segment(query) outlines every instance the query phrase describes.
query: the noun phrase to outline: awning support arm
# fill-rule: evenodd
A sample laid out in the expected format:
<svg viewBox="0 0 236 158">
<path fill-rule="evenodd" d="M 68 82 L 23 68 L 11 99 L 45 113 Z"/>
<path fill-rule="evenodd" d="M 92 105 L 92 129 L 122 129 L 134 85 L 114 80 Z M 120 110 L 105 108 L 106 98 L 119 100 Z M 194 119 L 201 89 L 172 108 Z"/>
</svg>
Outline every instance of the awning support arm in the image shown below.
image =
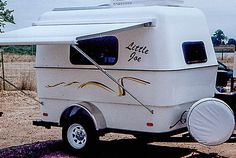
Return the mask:
<svg viewBox="0 0 236 158">
<path fill-rule="evenodd" d="M 154 111 L 145 105 L 140 101 L 131 93 L 123 86 L 117 82 L 115 78 L 111 75 L 104 69 L 91 58 L 82 50 L 78 47 L 76 45 L 72 45 L 73 49 L 74 48 L 87 59 L 94 65 L 98 68 L 96 69 L 98 69 L 109 78 L 120 87 L 122 88 L 135 100 L 146 109 L 152 114 L 154 114 Z"/>
</svg>

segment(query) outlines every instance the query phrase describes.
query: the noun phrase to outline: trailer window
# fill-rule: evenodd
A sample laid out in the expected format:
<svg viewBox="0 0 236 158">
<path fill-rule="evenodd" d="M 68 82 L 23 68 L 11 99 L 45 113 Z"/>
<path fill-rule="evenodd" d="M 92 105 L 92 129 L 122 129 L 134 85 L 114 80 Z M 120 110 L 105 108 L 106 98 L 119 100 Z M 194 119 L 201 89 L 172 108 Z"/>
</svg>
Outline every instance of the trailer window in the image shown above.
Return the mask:
<svg viewBox="0 0 236 158">
<path fill-rule="evenodd" d="M 118 59 L 118 40 L 116 37 L 112 36 L 104 36 L 106 37 L 101 37 L 97 38 L 82 40 L 78 41 L 78 42 L 77 46 L 85 52 L 89 56 L 100 65 L 115 65 Z M 70 47 L 70 62 L 75 65 L 91 65 L 93 64 L 82 55 L 78 52 L 72 47 Z"/>
<path fill-rule="evenodd" d="M 183 49 L 185 60 L 186 63 L 189 64 L 202 63 L 207 62 L 207 57 L 204 43 L 201 41 L 197 42 L 187 42 L 183 43 L 182 47 Z"/>
</svg>

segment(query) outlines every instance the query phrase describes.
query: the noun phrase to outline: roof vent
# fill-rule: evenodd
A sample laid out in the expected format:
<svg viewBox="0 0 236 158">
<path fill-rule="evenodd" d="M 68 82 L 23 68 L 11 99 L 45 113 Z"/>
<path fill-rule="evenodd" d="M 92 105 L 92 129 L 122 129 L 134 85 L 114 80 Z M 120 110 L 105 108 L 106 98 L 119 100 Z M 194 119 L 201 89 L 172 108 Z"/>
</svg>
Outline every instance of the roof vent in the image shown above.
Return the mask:
<svg viewBox="0 0 236 158">
<path fill-rule="evenodd" d="M 179 5 L 184 3 L 184 1 L 182 0 L 111 0 L 111 5 L 114 7 L 119 7 L 136 6 L 150 6 L 154 5 L 171 6 L 179 6 Z"/>
</svg>

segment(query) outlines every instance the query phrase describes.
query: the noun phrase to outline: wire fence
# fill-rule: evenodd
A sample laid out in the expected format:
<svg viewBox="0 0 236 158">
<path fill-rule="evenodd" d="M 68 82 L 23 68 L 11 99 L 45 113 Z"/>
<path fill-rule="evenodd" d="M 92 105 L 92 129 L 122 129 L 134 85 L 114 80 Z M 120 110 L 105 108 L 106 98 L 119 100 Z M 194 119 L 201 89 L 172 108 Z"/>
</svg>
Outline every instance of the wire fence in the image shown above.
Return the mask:
<svg viewBox="0 0 236 158">
<path fill-rule="evenodd" d="M 35 55 L 33 54 L 24 54 L 24 55 L 12 52 L 11 53 L 7 53 L 2 51 L 1 53 L 0 62 L 1 60 L 0 69 L 0 76 L 15 85 L 18 89 L 23 90 L 31 90 L 36 91 L 36 79 L 34 66 L 35 60 Z M 8 84 L 2 80 L 0 82 L 0 89 L 3 90 L 14 90 L 17 88 L 15 88 L 9 84 Z"/>
<path fill-rule="evenodd" d="M 229 68 L 233 69 L 234 65 L 234 53 L 236 53 L 236 52 L 216 52 L 216 54 L 217 60 L 223 63 L 229 67 Z"/>
<path fill-rule="evenodd" d="M 216 52 L 216 55 L 218 59 L 223 60 L 230 60 L 234 57 L 234 53 L 236 52 Z"/>
</svg>

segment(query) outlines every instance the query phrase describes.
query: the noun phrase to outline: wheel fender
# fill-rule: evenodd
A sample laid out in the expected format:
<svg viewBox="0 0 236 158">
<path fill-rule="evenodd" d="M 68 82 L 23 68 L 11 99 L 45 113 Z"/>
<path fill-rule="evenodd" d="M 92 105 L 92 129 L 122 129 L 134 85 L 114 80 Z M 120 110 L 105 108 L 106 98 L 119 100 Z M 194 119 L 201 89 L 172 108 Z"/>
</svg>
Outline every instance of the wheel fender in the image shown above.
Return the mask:
<svg viewBox="0 0 236 158">
<path fill-rule="evenodd" d="M 93 123 L 94 126 L 96 130 L 102 129 L 107 127 L 106 126 L 105 120 L 100 110 L 94 105 L 90 103 L 85 102 L 81 102 L 81 103 L 72 105 L 66 109 L 64 111 L 61 116 L 60 121 L 60 126 L 64 126 L 68 121 L 69 120 L 75 120 L 79 119 L 84 118 L 92 123 Z"/>
</svg>

